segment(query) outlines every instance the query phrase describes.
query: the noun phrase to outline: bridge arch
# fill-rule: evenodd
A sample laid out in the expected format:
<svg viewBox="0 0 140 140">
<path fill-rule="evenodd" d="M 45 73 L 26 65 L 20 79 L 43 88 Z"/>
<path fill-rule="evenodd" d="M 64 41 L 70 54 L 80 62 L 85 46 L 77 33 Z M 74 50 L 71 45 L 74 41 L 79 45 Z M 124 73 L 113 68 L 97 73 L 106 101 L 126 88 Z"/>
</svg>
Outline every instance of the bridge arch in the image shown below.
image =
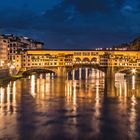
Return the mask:
<svg viewBox="0 0 140 140">
<path fill-rule="evenodd" d="M 72 72 L 73 70 L 77 70 L 81 68 L 81 69 L 85 69 L 85 68 L 98 70 L 104 72 L 105 72 L 105 69 L 100 67 L 98 64 L 93 64 L 95 65 L 75 65 L 72 67 L 68 69 L 67 68 L 67 72 Z"/>
<path fill-rule="evenodd" d="M 87 63 L 88 62 L 89 64 L 90 60 L 88 57 L 84 57 L 86 58 L 83 58 L 82 62 Z"/>
<path fill-rule="evenodd" d="M 96 63 L 97 62 L 97 58 L 95 57 L 94 56 L 91 60 L 91 63 Z"/>
<path fill-rule="evenodd" d="M 75 58 L 76 63 L 80 63 L 81 62 L 81 58 L 77 57 L 78 58 Z"/>
<path fill-rule="evenodd" d="M 28 74 L 27 75 L 34 72 L 41 73 L 52 73 L 57 74 L 57 71 L 55 70 L 42 68 L 33 68 L 31 69 L 27 69 L 24 71 L 20 72 L 20 74 L 24 75 Z"/>
</svg>

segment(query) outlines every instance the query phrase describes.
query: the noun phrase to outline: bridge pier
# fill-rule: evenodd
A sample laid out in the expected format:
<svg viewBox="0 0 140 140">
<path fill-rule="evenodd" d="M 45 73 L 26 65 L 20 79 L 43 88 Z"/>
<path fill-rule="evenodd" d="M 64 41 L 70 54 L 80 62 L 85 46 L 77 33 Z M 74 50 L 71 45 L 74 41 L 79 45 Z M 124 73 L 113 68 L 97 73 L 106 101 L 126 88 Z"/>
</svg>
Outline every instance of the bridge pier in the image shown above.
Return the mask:
<svg viewBox="0 0 140 140">
<path fill-rule="evenodd" d="M 56 75 L 57 73 L 57 77 L 66 78 L 67 78 L 67 71 L 66 67 L 58 67 L 57 71 Z"/>
<path fill-rule="evenodd" d="M 115 71 L 113 66 L 111 66 L 106 68 L 105 69 L 105 90 L 106 94 L 110 96 L 114 96 L 115 94 Z"/>
<path fill-rule="evenodd" d="M 79 68 L 79 80 L 83 79 L 82 78 L 82 68 Z"/>
<path fill-rule="evenodd" d="M 73 68 L 72 73 L 72 80 L 75 80 L 75 70 Z"/>
<path fill-rule="evenodd" d="M 88 68 L 85 68 L 85 79 L 88 79 Z"/>
</svg>

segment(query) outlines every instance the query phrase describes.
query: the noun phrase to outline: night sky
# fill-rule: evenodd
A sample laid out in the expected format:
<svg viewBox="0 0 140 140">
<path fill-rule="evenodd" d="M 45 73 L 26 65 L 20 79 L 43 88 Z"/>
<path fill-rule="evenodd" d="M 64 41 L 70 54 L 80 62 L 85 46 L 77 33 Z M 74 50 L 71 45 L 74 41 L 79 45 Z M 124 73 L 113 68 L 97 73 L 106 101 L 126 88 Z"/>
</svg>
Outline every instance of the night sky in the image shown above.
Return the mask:
<svg viewBox="0 0 140 140">
<path fill-rule="evenodd" d="M 1 0 L 0 7 L 0 33 L 12 33 L 18 35 L 22 35 L 37 39 L 46 43 L 46 47 L 51 48 L 55 48 L 59 49 L 70 48 L 81 49 L 103 47 L 110 47 L 114 45 L 133 40 L 140 32 L 140 0 Z"/>
</svg>

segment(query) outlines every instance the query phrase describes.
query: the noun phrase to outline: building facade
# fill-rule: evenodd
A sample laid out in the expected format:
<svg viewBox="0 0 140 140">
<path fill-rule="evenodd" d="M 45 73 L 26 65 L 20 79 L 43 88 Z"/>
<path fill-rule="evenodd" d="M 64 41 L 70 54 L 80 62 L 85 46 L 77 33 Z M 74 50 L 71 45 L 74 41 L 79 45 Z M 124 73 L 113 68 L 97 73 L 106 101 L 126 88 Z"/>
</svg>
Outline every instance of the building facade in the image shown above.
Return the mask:
<svg viewBox="0 0 140 140">
<path fill-rule="evenodd" d="M 85 50 L 27 50 L 21 55 L 20 60 L 21 58 L 20 64 L 21 62 L 20 67 L 24 70 L 40 68 L 44 68 L 63 67 L 67 67 L 82 66 L 87 65 L 91 66 L 108 67 L 128 67 L 139 68 L 140 66 L 140 51 L 105 51 Z M 18 68 L 17 68 L 18 70 L 20 69 Z"/>
<path fill-rule="evenodd" d="M 45 45 L 41 42 L 40 42 L 30 39 L 26 37 L 18 37 L 11 34 L 8 34 L 4 35 L 0 35 L 0 55 L 1 53 L 0 58 L 0 69 L 4 68 L 8 68 L 12 66 L 12 67 L 15 66 L 18 71 L 21 67 L 21 57 L 24 51 L 31 49 L 35 49 L 35 50 L 39 49 L 43 49 L 43 45 Z"/>
</svg>

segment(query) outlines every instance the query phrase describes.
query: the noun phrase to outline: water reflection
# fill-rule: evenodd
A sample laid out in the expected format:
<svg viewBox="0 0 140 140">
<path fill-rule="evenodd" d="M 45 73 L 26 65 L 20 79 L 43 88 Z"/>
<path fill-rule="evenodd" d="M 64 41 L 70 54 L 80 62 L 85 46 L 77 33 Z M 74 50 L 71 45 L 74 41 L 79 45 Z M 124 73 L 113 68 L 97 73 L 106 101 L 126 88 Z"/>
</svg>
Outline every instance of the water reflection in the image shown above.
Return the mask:
<svg viewBox="0 0 140 140">
<path fill-rule="evenodd" d="M 31 75 L 30 77 L 12 82 L 4 87 L 0 87 L 0 131 L 3 133 L 0 133 L 0 139 L 12 139 L 16 140 L 35 139 L 39 140 L 48 139 L 48 140 L 53 139 L 69 139 L 71 140 L 76 139 L 80 140 L 81 139 L 98 139 L 102 140 L 107 139 L 112 139 L 116 140 L 121 139 L 139 139 L 139 129 L 140 131 L 139 122 L 140 109 L 139 105 L 140 101 L 139 95 L 140 97 L 140 81 L 137 77 L 133 75 L 128 77 L 120 74 L 116 75 L 115 87 L 113 94 L 109 94 L 108 93 L 106 97 L 104 92 L 105 86 L 104 73 L 100 71 L 94 70 L 90 70 L 85 72 L 85 76 L 89 78 L 82 80 L 76 79 L 76 72 L 75 75 L 75 79 L 69 79 L 54 78 L 47 74 L 35 75 Z M 83 71 L 79 72 L 83 74 Z"/>
<path fill-rule="evenodd" d="M 18 101 L 17 97 L 17 93 L 16 89 L 17 89 L 16 83 L 18 82 L 10 82 L 7 86 L 7 87 L 3 88 L 5 87 L 0 87 L 0 123 L 1 121 L 0 126 L 1 135 L 0 133 L 0 139 L 18 139 L 17 128 L 17 123 L 16 119 L 17 115 L 17 101 Z"/>
<path fill-rule="evenodd" d="M 132 88 L 134 91 L 135 87 L 135 75 L 133 75 L 132 78 Z"/>
<path fill-rule="evenodd" d="M 35 95 L 35 75 L 32 75 L 31 78 L 31 93 L 34 98 Z"/>
<path fill-rule="evenodd" d="M 138 81 L 139 77 L 136 78 L 136 75 L 128 76 L 129 77 L 124 77 L 124 75 L 120 75 L 122 76 L 118 75 L 120 76 L 116 77 L 115 88 L 116 86 L 116 95 L 119 96 L 123 96 L 127 97 L 131 96 L 132 98 L 133 94 L 135 96 L 140 96 L 139 92 L 140 90 L 140 85 L 139 87 L 140 82 L 139 79 Z"/>
<path fill-rule="evenodd" d="M 136 101 L 136 97 L 133 95 L 131 98 L 131 103 L 129 117 L 130 124 L 129 131 L 129 135 L 131 139 L 135 139 L 137 137 L 136 128 L 136 116 L 137 118 L 136 113 L 136 109 L 135 109 L 137 102 Z"/>
<path fill-rule="evenodd" d="M 16 88 L 16 82 L 14 81 L 15 82 L 10 82 L 7 86 L 6 88 L 2 87 L 0 87 L 0 104 L 1 112 L 8 113 L 15 113 L 16 111 L 14 107 L 16 104 L 17 99 L 16 98 L 16 94 L 17 94 L 16 90 L 17 86 Z"/>
<path fill-rule="evenodd" d="M 0 93 L 1 101 L 0 99 L 1 103 L 1 107 L 4 100 L 4 88 L 2 86 L 0 89 Z"/>
</svg>

